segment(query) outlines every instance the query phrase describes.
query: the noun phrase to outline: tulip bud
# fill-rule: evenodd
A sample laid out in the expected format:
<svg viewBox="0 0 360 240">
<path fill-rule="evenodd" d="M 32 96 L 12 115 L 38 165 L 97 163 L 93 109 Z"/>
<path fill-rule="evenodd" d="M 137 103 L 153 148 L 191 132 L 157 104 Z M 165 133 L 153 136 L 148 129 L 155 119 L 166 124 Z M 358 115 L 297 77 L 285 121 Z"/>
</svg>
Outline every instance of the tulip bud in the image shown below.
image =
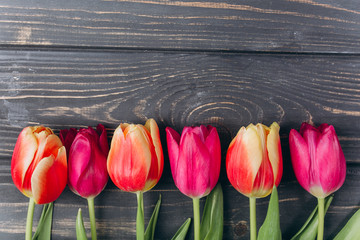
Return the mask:
<svg viewBox="0 0 360 240">
<path fill-rule="evenodd" d="M 120 188 L 121 190 L 129 192 L 144 192 L 149 190 L 155 186 L 161 177 L 163 169 L 163 155 L 158 126 L 154 119 L 149 119 L 145 125 L 122 123 L 115 131 L 112 140 L 109 154 L 107 162 L 107 167 L 110 177 L 116 186 Z"/>
<path fill-rule="evenodd" d="M 16 143 L 11 162 L 11 170 L 12 178 L 17 188 L 26 196 L 34 199 L 35 203 L 40 204 L 45 204 L 55 201 L 60 195 L 66 186 L 67 180 L 67 165 L 65 148 L 58 137 L 53 133 L 52 129 L 41 126 L 25 127 L 20 134 Z"/>
<path fill-rule="evenodd" d="M 69 153 L 68 156 L 68 184 L 70 189 L 75 193 L 85 198 L 95 198 L 105 187 L 108 180 L 108 176 L 106 162 L 109 149 L 107 139 L 107 135 L 105 127 L 99 123 L 96 131 L 90 127 L 86 129 L 80 129 L 77 133 L 77 129 L 63 130 L 60 131 L 60 136 Z"/>
<path fill-rule="evenodd" d="M 302 123 L 300 133 L 293 129 L 290 131 L 289 140 L 290 150 L 293 168 L 298 181 L 302 187 L 314 196 L 318 198 L 323 198 L 338 190 L 341 187 L 345 180 L 346 172 L 346 161 L 333 126 L 323 123 L 318 128 L 306 123 Z"/>
<path fill-rule="evenodd" d="M 283 171 L 281 147 L 279 133 L 280 126 L 275 122 L 269 127 L 259 123 L 256 126 L 251 124 L 246 127 L 242 127 L 238 132 L 236 136 L 232 141 L 229 146 L 226 159 L 226 166 L 228 178 L 230 182 L 237 191 L 248 197 L 255 197 L 257 198 L 264 197 L 270 194 L 274 185 L 279 186 Z"/>
<path fill-rule="evenodd" d="M 215 127 L 202 125 L 199 127 L 186 127 L 184 128 L 181 136 L 174 130 L 169 127 L 166 128 L 167 136 L 167 143 L 171 169 L 175 184 L 182 193 L 191 198 L 200 198 L 208 195 L 215 186 L 218 181 L 220 172 L 221 158 L 221 147 L 219 137 Z"/>
</svg>

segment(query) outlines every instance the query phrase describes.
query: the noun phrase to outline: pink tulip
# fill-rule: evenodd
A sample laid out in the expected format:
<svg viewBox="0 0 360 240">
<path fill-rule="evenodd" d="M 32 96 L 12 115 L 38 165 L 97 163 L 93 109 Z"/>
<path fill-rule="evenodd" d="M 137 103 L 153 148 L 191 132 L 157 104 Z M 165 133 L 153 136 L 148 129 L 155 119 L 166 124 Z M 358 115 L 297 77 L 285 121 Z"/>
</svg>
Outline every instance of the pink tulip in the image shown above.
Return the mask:
<svg viewBox="0 0 360 240">
<path fill-rule="evenodd" d="M 200 198 L 208 195 L 215 186 L 219 178 L 221 161 L 221 149 L 219 137 L 215 127 L 209 126 L 206 127 L 202 125 L 199 127 L 186 127 L 184 128 L 181 136 L 174 130 L 168 127 L 166 129 L 168 150 L 172 174 L 176 185 L 182 193 L 192 198 Z"/>
<path fill-rule="evenodd" d="M 333 126 L 326 124 L 322 124 L 317 128 L 307 123 L 303 123 L 300 129 L 300 133 L 293 129 L 290 131 L 289 140 L 292 163 L 295 174 L 301 186 L 316 197 L 323 198 L 338 190 L 344 182 L 346 173 L 346 161 Z"/>
<path fill-rule="evenodd" d="M 75 193 L 85 198 L 95 198 L 105 187 L 108 180 L 108 176 L 106 162 L 109 149 L 106 130 L 104 126 L 99 123 L 96 131 L 90 127 L 86 129 L 80 129 L 77 133 L 77 129 L 63 130 L 60 131 L 60 137 L 68 151 L 68 184 L 70 189 Z"/>
</svg>

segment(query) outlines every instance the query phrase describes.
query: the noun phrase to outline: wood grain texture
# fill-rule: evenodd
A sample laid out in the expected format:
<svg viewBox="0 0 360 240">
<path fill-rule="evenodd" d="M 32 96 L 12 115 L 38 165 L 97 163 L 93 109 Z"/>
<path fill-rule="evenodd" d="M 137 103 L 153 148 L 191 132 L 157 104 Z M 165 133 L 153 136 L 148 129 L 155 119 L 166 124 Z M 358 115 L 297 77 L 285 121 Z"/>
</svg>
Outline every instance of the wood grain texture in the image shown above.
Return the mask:
<svg viewBox="0 0 360 240">
<path fill-rule="evenodd" d="M 316 200 L 301 188 L 295 179 L 289 157 L 288 134 L 291 128 L 298 128 L 303 120 L 317 124 L 326 122 L 335 126 L 347 160 L 348 169 L 346 182 L 336 195 L 326 218 L 326 237 L 332 237 L 359 206 L 360 196 L 360 136 L 359 111 L 360 87 L 360 58 L 355 56 L 332 56 L 268 54 L 219 54 L 133 51 L 129 52 L 8 51 L 0 51 L 0 193 L 0 239 L 20 239 L 24 236 L 27 200 L 13 185 L 10 174 L 10 161 L 17 136 L 24 126 L 42 124 L 53 128 L 57 134 L 61 128 L 93 126 L 101 122 L 108 130 L 110 139 L 114 130 L 120 122 L 144 123 L 147 118 L 155 118 L 160 128 L 165 158 L 164 173 L 158 185 L 151 191 L 145 194 L 145 217 L 147 222 L 160 193 L 163 198 L 156 233 L 156 239 L 170 239 L 177 229 L 188 217 L 192 217 L 192 201 L 176 189 L 171 176 L 167 155 L 164 128 L 169 125 L 179 131 L 187 125 L 211 124 L 218 129 L 222 144 L 222 167 L 220 181 L 224 190 L 225 211 L 224 239 L 248 239 L 248 200 L 233 189 L 226 178 L 225 167 L 225 155 L 228 144 L 242 125 L 259 122 L 270 124 L 275 120 L 280 124 L 284 161 L 284 174 L 279 190 L 282 231 L 285 239 L 289 239 L 301 226 L 316 204 Z M 95 200 L 99 239 L 134 239 L 135 233 L 136 199 L 134 194 L 120 192 L 110 181 L 103 193 Z M 77 209 L 83 207 L 86 227 L 89 227 L 85 201 L 66 189 L 55 205 L 53 239 L 75 239 L 75 220 Z M 269 198 L 258 200 L 258 225 L 264 220 Z M 38 206 L 35 216 L 39 216 L 41 210 Z M 193 239 L 191 227 L 188 239 Z"/>
<path fill-rule="evenodd" d="M 358 0 L 341 1 L 327 0 L 290 0 L 260 1 L 246 0 L 242 1 L 224 0 L 195 1 L 187 0 L 174 1 L 130 0 L 88 0 L 71 1 L 5 0 L 0 3 L 0 46 L 42 46 L 101 47 L 136 49 L 159 49 L 229 51 L 303 52 L 350 53 L 359 53 L 360 45 L 360 4 Z"/>
</svg>

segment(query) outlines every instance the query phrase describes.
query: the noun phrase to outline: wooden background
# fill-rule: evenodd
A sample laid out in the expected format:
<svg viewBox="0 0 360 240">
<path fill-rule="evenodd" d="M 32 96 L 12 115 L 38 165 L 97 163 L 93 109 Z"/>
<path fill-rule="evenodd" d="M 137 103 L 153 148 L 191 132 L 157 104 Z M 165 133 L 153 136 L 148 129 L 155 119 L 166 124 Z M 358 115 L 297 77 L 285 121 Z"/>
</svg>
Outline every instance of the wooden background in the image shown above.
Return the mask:
<svg viewBox="0 0 360 240">
<path fill-rule="evenodd" d="M 164 147 L 165 165 L 163 176 L 156 187 L 144 195 L 145 209 L 145 221 L 148 221 L 159 194 L 163 198 L 156 230 L 156 239 L 170 239 L 185 219 L 192 216 L 192 201 L 177 190 L 171 176 L 167 155 L 164 128 L 169 125 L 179 131 L 186 125 L 212 124 L 218 129 L 222 144 L 222 169 L 220 179 L 224 192 L 224 239 L 249 239 L 249 211 L 247 198 L 234 190 L 227 179 L 225 169 L 225 156 L 228 145 L 240 126 L 260 122 L 268 125 L 275 121 L 279 123 L 284 159 L 284 174 L 279 189 L 281 224 L 283 239 L 290 239 L 302 225 L 316 204 L 316 199 L 300 187 L 295 178 L 289 158 L 288 134 L 291 128 L 298 129 L 303 120 L 317 124 L 326 122 L 335 126 L 347 161 L 347 178 L 343 187 L 337 192 L 326 217 L 325 232 L 326 239 L 332 239 L 350 216 L 360 207 L 360 3 L 356 0 L 274 0 L 270 1 L 244 0 L 169 1 L 165 0 L 95 0 L 87 1 L 3 0 L 0 5 L 0 239 L 24 239 L 24 234 L 28 199 L 17 190 L 12 181 L 10 171 L 11 155 L 19 133 L 24 126 L 41 124 L 53 128 L 57 134 L 61 128 L 95 126 L 101 122 L 108 130 L 110 139 L 119 122 L 144 123 L 147 118 L 153 117 L 159 124 Z M 103 193 L 95 199 L 98 234 L 99 239 L 135 239 L 136 195 L 119 191 L 110 180 Z M 75 220 L 77 209 L 83 207 L 85 224 L 89 227 L 85 200 L 66 189 L 55 204 L 53 239 L 75 239 Z M 265 217 L 269 198 L 258 200 L 258 228 Z M 34 219 L 39 217 L 41 209 L 38 205 Z M 193 238 L 192 225 L 187 239 Z"/>
</svg>

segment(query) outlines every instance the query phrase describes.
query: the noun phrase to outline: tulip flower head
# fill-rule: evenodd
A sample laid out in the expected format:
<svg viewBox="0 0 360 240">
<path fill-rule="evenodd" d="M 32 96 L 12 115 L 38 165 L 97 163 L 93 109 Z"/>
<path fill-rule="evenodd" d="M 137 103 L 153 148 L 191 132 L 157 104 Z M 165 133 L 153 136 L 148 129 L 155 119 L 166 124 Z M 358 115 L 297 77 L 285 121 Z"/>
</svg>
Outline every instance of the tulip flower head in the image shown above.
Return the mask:
<svg viewBox="0 0 360 240">
<path fill-rule="evenodd" d="M 279 134 L 279 125 L 275 122 L 269 127 L 259 123 L 256 125 L 251 124 L 246 127 L 241 127 L 236 136 L 232 141 L 229 146 L 226 159 L 226 166 L 228 178 L 230 182 L 237 191 L 248 197 L 254 197 L 259 198 L 264 197 L 270 194 L 274 185 L 279 186 L 283 171 L 281 146 Z"/>
<path fill-rule="evenodd" d="M 298 181 L 302 187 L 316 197 L 323 198 L 338 190 L 341 187 L 345 180 L 346 172 L 346 161 L 336 134 L 334 127 L 325 123 L 321 125 L 317 128 L 307 123 L 303 123 L 299 132 L 293 129 L 290 132 L 289 138 L 290 150 L 293 168 Z"/>
<path fill-rule="evenodd" d="M 110 177 L 116 186 L 120 188 L 121 190 L 129 192 L 146 192 L 155 186 L 161 177 L 163 169 L 163 155 L 158 126 L 154 119 L 149 119 L 144 125 L 123 123 L 115 130 L 112 140 L 109 154 L 107 162 L 107 167 Z"/>
<path fill-rule="evenodd" d="M 221 163 L 221 147 L 219 137 L 215 127 L 202 125 L 198 127 L 184 127 L 181 137 L 176 131 L 169 127 L 166 128 L 167 136 L 167 142 L 170 164 L 173 177 L 175 184 L 182 193 L 191 198 L 200 198 L 208 195 L 215 186 L 218 181 Z"/>
<path fill-rule="evenodd" d="M 60 195 L 66 186 L 67 180 L 67 165 L 65 148 L 58 137 L 53 133 L 52 129 L 41 126 L 31 126 L 23 129 L 19 135 L 16 143 L 11 162 L 11 173 L 14 183 L 19 190 L 26 196 L 34 199 L 35 203 L 40 204 L 45 204 L 55 201 Z"/>
<path fill-rule="evenodd" d="M 80 129 L 77 133 L 77 129 L 63 130 L 60 131 L 60 136 L 64 144 L 67 148 L 68 154 L 68 184 L 70 189 L 75 193 L 85 198 L 94 198 L 104 189 L 107 183 L 108 179 L 107 167 L 106 165 L 109 148 L 106 130 L 104 126 L 99 123 L 96 130 L 90 127 L 86 129 Z"/>
</svg>

